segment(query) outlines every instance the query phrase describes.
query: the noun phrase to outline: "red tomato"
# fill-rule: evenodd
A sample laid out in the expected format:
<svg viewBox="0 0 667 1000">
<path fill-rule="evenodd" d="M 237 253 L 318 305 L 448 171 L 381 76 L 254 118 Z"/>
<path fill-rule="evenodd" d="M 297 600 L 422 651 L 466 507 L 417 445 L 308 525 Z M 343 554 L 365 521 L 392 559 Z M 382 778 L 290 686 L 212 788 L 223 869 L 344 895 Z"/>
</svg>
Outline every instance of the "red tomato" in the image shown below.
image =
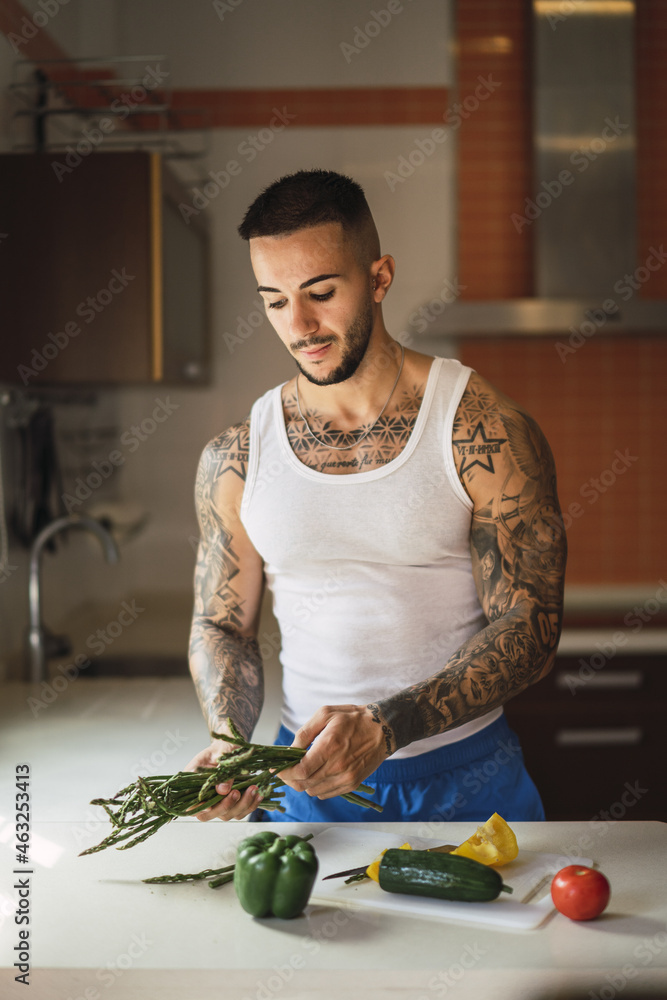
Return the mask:
<svg viewBox="0 0 667 1000">
<path fill-rule="evenodd" d="M 562 869 L 554 876 L 551 886 L 551 894 L 554 905 L 564 915 L 574 920 L 588 920 L 597 917 L 605 910 L 610 898 L 610 886 L 608 880 L 601 872 L 582 865 L 570 865 Z"/>
</svg>

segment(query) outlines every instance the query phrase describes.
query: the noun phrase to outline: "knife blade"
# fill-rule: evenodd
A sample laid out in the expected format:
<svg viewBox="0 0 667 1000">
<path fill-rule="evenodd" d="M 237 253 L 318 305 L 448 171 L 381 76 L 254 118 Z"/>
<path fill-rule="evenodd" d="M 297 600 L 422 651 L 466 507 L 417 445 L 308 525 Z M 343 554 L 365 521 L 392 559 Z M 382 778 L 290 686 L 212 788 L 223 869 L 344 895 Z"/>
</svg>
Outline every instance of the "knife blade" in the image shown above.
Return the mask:
<svg viewBox="0 0 667 1000">
<path fill-rule="evenodd" d="M 356 875 L 360 875 L 365 873 L 371 861 L 367 865 L 363 865 L 358 867 L 334 873 L 323 877 L 322 881 L 331 879 Z M 455 849 L 457 845 L 450 844 L 446 844 L 427 849 L 430 852 L 435 852 L 448 853 Z"/>
</svg>

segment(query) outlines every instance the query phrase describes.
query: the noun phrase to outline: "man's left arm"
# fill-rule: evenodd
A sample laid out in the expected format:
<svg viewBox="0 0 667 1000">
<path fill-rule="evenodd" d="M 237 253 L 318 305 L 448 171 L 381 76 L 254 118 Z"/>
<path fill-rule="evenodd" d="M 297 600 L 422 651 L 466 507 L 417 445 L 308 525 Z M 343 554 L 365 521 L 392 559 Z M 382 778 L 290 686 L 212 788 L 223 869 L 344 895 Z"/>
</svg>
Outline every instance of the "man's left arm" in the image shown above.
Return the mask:
<svg viewBox="0 0 667 1000">
<path fill-rule="evenodd" d="M 414 741 L 458 726 L 497 708 L 548 673 L 553 664 L 561 631 L 564 575 L 567 548 L 556 488 L 556 474 L 552 452 L 536 421 L 474 372 L 456 414 L 453 438 L 454 457 L 459 477 L 473 504 L 471 531 L 472 568 L 479 599 L 489 624 L 463 644 L 438 673 L 423 682 L 377 703 L 372 709 L 384 733 L 386 747 L 390 753 Z"/>
<path fill-rule="evenodd" d="M 463 644 L 434 676 L 369 705 L 337 705 L 322 707 L 296 735 L 295 745 L 305 747 L 322 734 L 300 763 L 282 775 L 291 786 L 324 799 L 351 790 L 395 751 L 409 744 L 446 731 L 492 711 L 547 674 L 553 665 L 561 629 L 566 541 L 557 495 L 555 466 L 549 445 L 534 419 L 474 372 L 457 410 L 453 438 L 454 460 L 461 481 L 472 502 L 471 553 L 474 581 L 488 624 Z"/>
</svg>

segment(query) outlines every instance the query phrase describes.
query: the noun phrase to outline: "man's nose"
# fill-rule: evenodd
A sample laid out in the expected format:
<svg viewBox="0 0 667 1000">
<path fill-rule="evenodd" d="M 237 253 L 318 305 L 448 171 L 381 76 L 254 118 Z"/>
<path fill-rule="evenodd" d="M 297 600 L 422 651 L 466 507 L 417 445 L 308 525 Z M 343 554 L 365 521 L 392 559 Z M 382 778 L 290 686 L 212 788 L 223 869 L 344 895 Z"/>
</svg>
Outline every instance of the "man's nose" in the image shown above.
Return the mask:
<svg viewBox="0 0 667 1000">
<path fill-rule="evenodd" d="M 313 308 L 309 303 L 298 301 L 293 301 L 291 306 L 290 327 L 290 332 L 295 340 L 300 339 L 317 331 L 318 325 Z"/>
</svg>

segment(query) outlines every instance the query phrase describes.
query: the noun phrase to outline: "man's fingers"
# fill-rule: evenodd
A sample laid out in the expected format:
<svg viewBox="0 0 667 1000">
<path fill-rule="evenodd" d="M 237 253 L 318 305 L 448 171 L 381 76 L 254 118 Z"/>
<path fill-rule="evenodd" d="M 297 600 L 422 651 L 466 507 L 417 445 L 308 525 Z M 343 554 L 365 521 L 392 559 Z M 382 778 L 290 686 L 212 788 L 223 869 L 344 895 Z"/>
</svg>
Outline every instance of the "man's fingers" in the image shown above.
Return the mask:
<svg viewBox="0 0 667 1000">
<path fill-rule="evenodd" d="M 326 762 L 326 758 L 318 748 L 316 743 L 308 751 L 300 761 L 286 769 L 279 771 L 278 775 L 285 783 L 290 785 L 299 791 L 303 790 L 304 783 L 311 781 Z"/>
<path fill-rule="evenodd" d="M 322 732 L 330 718 L 334 709 L 326 705 L 322 708 L 318 708 L 314 715 L 297 730 L 292 741 L 292 746 L 296 747 L 300 750 L 306 750 L 317 736 Z"/>
<path fill-rule="evenodd" d="M 198 819 L 205 822 L 215 819 L 229 820 L 243 818 L 255 809 L 261 801 L 258 791 L 257 786 L 251 786 L 242 793 L 237 789 L 230 791 L 231 783 L 225 783 L 216 787 L 216 791 L 224 795 L 220 802 L 213 806 L 196 814 Z M 224 787 L 228 789 L 227 794 L 220 792 Z"/>
</svg>

